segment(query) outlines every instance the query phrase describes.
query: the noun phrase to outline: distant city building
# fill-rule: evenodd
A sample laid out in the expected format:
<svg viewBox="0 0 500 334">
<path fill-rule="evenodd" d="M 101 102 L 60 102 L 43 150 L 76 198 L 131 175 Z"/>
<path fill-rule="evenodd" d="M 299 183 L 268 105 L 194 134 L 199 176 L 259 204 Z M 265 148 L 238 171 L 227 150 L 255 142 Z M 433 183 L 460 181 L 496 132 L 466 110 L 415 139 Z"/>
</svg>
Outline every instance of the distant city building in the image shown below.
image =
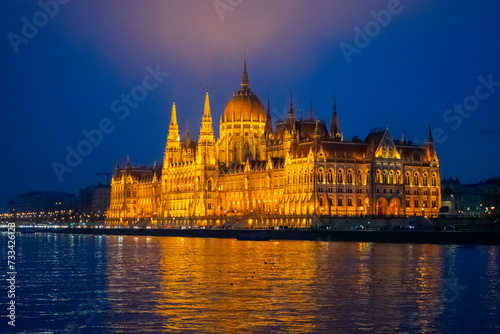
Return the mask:
<svg viewBox="0 0 500 334">
<path fill-rule="evenodd" d="M 86 215 L 94 215 L 99 217 L 103 217 L 110 204 L 110 199 L 111 185 L 99 184 L 95 186 L 86 187 L 88 188 L 78 190 L 78 213 Z"/>
<path fill-rule="evenodd" d="M 312 112 L 304 119 L 298 118 L 291 99 L 287 116 L 273 128 L 269 103 L 266 109 L 260 99 L 250 89 L 245 63 L 240 90 L 233 95 L 220 118 L 220 138 L 215 140 L 208 91 L 206 95 L 198 141 L 191 140 L 189 128 L 181 141 L 175 103 L 173 105 L 163 164 L 150 167 L 134 167 L 128 160 L 124 169 L 116 166 L 112 180 L 111 202 L 107 215 L 107 224 L 131 226 L 135 224 L 182 227 L 189 226 L 236 226 L 240 227 L 281 226 L 310 227 L 314 217 L 349 216 L 369 215 L 402 217 L 411 215 L 438 216 L 441 202 L 439 163 L 430 131 L 426 144 L 416 145 L 404 139 L 395 140 L 387 127 L 372 130 L 365 140 L 357 139 L 345 140 L 342 134 L 335 101 L 331 117 L 330 131 L 323 120 L 314 119 Z"/>
<path fill-rule="evenodd" d="M 18 212 L 52 212 L 64 210 L 66 211 L 71 210 L 76 210 L 76 198 L 74 194 L 65 192 L 43 191 L 32 191 L 18 196 L 14 199 L 8 202 L 8 211 L 11 212 L 15 211 Z"/>
<path fill-rule="evenodd" d="M 475 184 L 461 184 L 458 179 L 446 178 L 441 181 L 442 199 L 442 207 L 441 211 L 442 215 L 446 216 L 470 218 L 482 218 L 492 216 L 500 216 L 500 178 L 491 179 Z"/>
<path fill-rule="evenodd" d="M 65 192 L 43 191 L 32 191 L 18 196 L 14 199 L 9 201 L 7 208 L 12 217 L 19 220 L 40 221 L 46 220 L 49 216 L 52 219 L 61 219 L 65 217 L 66 221 L 74 213 L 77 207 L 76 195 Z"/>
</svg>

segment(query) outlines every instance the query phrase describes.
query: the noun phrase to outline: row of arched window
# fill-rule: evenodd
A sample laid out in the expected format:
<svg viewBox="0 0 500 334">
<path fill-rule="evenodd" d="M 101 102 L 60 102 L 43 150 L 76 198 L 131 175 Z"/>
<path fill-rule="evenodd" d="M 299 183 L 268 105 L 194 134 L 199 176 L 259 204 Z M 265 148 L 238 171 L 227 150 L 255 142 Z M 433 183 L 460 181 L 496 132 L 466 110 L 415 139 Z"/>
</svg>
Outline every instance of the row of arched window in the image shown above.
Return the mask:
<svg viewBox="0 0 500 334">
<path fill-rule="evenodd" d="M 385 184 L 402 184 L 403 182 L 401 173 L 398 169 L 395 174 L 393 170 L 386 171 L 388 170 L 377 170 L 376 173 L 376 183 Z"/>
<path fill-rule="evenodd" d="M 424 172 L 420 177 L 420 173 L 416 171 L 412 175 L 409 171 L 405 173 L 405 184 L 408 185 L 418 186 L 420 185 L 425 187 L 428 186 L 436 187 L 437 185 L 437 174 L 435 173 L 432 174 L 429 181 L 429 176 L 427 172 Z"/>
<path fill-rule="evenodd" d="M 375 182 L 381 184 L 403 184 L 416 186 L 437 186 L 437 174 L 433 173 L 429 178 L 427 171 L 420 176 L 420 172 L 414 172 L 413 176 L 410 172 L 406 172 L 404 181 L 400 170 L 376 170 Z M 338 169 L 336 173 L 333 168 L 329 168 L 326 172 L 323 168 L 318 168 L 317 181 L 318 183 L 357 184 L 366 184 L 368 171 L 365 175 L 361 170 L 358 170 L 356 174 L 350 169 L 345 173 L 342 169 Z M 312 168 L 308 174 L 306 169 L 303 174 L 301 170 L 297 172 L 293 171 L 288 173 L 288 184 L 296 184 L 312 182 L 315 181 Z"/>
</svg>

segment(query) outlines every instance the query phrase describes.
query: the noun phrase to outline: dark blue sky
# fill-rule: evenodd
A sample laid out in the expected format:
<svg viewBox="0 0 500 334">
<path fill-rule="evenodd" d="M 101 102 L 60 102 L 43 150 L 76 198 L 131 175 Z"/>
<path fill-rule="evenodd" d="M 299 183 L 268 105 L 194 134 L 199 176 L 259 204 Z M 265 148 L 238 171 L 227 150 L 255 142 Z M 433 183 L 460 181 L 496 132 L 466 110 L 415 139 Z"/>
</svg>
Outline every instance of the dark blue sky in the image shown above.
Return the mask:
<svg viewBox="0 0 500 334">
<path fill-rule="evenodd" d="M 243 56 L 246 52 L 251 89 L 265 102 L 270 97 L 274 120 L 283 116 L 291 90 L 298 110 L 303 101 L 305 116 L 312 101 L 314 114 L 329 123 L 334 96 L 337 100 L 341 128 L 345 138 L 366 137 L 371 129 L 388 125 L 393 137 L 400 138 L 404 129 L 407 140 L 426 140 L 429 124 L 435 129 L 442 177 L 459 177 L 463 183 L 499 176 L 500 48 L 500 2 L 495 0 L 473 1 L 267 1 L 232 0 L 198 1 L 74 1 L 55 6 L 53 1 L 45 0 L 47 15 L 36 1 L 5 0 L 0 3 L 1 55 L 0 142 L 2 146 L 0 210 L 9 198 L 30 190 L 60 190 L 72 192 L 106 179 L 94 173 L 111 171 L 117 160 L 123 164 L 128 153 L 132 163 L 144 165 L 162 161 L 172 102 L 175 98 L 182 133 L 188 120 L 192 135 L 198 136 L 203 108 L 205 89 L 209 90 L 214 127 L 218 135 L 218 122 L 232 93 L 238 90 L 242 70 Z M 80 148 L 91 152 L 58 178 L 53 167 L 66 165 L 67 146 L 75 150 L 85 137 L 82 131 L 98 128 L 101 124 L 107 131 L 95 145 Z M 111 104 L 132 92 L 142 100 L 125 114 L 122 102 Z M 148 72 L 147 67 L 169 73 L 146 83 L 151 90 L 140 89 Z M 358 32 L 367 30 L 370 40 L 361 40 Z M 384 24 L 376 23 L 375 13 Z M 466 105 L 460 110 L 455 105 Z"/>
</svg>

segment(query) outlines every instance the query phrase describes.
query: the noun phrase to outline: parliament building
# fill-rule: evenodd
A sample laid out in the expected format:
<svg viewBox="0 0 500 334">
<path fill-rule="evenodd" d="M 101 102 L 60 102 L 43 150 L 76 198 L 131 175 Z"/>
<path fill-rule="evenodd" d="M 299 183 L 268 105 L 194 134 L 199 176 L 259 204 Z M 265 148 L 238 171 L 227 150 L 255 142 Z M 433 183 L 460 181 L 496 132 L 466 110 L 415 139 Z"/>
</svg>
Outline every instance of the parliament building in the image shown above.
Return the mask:
<svg viewBox="0 0 500 334">
<path fill-rule="evenodd" d="M 253 228 L 283 226 L 308 227 L 326 224 L 335 217 L 357 216 L 400 217 L 415 215 L 429 217 L 437 217 L 441 205 L 439 164 L 430 130 L 426 145 L 416 145 L 404 139 L 394 140 L 387 127 L 372 130 L 364 140 L 359 139 L 345 140 L 342 134 L 335 102 L 329 130 L 324 121 L 312 118 L 298 119 L 291 100 L 286 119 L 281 120 L 273 127 L 269 104 L 266 108 L 250 87 L 245 63 L 240 88 L 228 103 L 220 119 L 219 138 L 215 139 L 208 91 L 206 95 L 199 138 L 192 140 L 188 129 L 182 139 L 179 132 L 175 102 L 173 104 L 163 163 L 147 167 L 132 166 L 128 159 L 124 168 L 116 165 L 111 184 L 111 202 L 107 214 L 107 224 L 112 226 L 201 227 Z"/>
</svg>

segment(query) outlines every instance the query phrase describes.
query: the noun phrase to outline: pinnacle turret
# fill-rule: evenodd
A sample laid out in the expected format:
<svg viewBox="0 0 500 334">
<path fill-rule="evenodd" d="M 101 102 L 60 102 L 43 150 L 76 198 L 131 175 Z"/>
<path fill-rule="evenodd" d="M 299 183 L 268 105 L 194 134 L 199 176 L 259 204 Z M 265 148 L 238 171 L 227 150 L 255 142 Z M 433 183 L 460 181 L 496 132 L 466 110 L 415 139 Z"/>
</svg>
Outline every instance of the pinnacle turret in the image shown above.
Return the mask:
<svg viewBox="0 0 500 334">
<path fill-rule="evenodd" d="M 178 142 L 180 141 L 178 124 L 177 121 L 176 109 L 175 102 L 173 102 L 171 117 L 171 121 L 169 127 L 169 131 L 167 141 L 169 143 Z"/>
</svg>

